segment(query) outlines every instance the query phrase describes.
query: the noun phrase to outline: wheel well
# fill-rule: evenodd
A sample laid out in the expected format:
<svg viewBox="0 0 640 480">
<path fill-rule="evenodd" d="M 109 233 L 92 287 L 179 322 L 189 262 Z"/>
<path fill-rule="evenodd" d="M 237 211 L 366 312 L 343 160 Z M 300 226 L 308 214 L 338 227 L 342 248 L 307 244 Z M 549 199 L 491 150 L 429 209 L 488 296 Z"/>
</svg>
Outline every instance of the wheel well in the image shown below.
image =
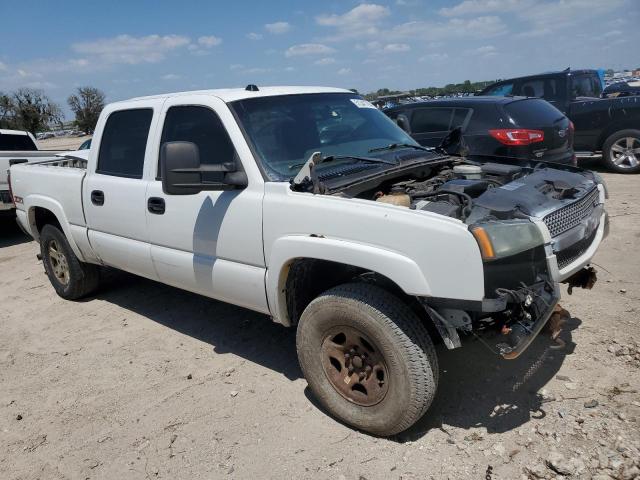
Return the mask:
<svg viewBox="0 0 640 480">
<path fill-rule="evenodd" d="M 374 284 L 390 292 L 416 311 L 420 318 L 425 318 L 424 311 L 416 298 L 407 294 L 394 282 L 387 277 L 372 271 L 350 265 L 332 261 L 309 258 L 301 258 L 291 261 L 285 283 L 285 292 L 287 311 L 290 325 L 296 325 L 302 313 L 311 301 L 327 290 L 338 285 L 352 281 Z"/>
<path fill-rule="evenodd" d="M 626 124 L 621 124 L 617 123 L 610 126 L 599 136 L 598 143 L 595 148 L 602 151 L 605 143 L 609 137 L 621 131 L 626 130 L 639 130 L 632 125 Z"/>
<path fill-rule="evenodd" d="M 47 209 L 42 207 L 35 207 L 33 210 L 32 222 L 36 227 L 38 233 L 40 233 L 42 229 L 45 225 L 50 224 L 55 226 L 62 231 L 61 225 L 54 213 Z"/>
</svg>

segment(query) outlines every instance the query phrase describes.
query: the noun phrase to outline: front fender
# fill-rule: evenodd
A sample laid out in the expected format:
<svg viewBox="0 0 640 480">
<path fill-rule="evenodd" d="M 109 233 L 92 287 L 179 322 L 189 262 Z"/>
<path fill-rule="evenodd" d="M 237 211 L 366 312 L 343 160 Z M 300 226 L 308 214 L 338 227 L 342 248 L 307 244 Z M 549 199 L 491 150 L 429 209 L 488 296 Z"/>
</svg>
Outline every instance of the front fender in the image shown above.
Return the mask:
<svg viewBox="0 0 640 480">
<path fill-rule="evenodd" d="M 331 261 L 349 265 L 369 270 L 385 276 L 396 283 L 406 294 L 420 296 L 431 296 L 431 289 L 427 280 L 418 265 L 411 259 L 399 253 L 369 245 L 336 239 L 313 236 L 297 235 L 292 235 L 275 240 L 273 245 L 266 276 L 266 289 L 268 293 L 270 309 L 275 321 L 285 324 L 289 324 L 284 289 L 289 265 L 296 258 L 310 258 Z"/>
</svg>

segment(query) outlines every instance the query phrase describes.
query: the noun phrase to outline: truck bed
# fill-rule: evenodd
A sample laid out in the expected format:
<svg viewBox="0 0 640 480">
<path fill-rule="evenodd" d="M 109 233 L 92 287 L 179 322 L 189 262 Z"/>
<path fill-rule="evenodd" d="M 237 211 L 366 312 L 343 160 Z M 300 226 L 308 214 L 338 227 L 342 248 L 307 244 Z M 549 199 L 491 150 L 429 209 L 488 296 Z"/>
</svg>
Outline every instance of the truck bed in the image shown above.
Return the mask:
<svg viewBox="0 0 640 480">
<path fill-rule="evenodd" d="M 46 159 L 45 161 L 11 166 L 11 184 L 14 197 L 18 199 L 16 206 L 18 213 L 27 212 L 31 203 L 37 198 L 41 205 L 43 201 L 51 204 L 55 209 L 63 214 L 71 225 L 85 226 L 85 219 L 82 204 L 82 185 L 86 172 L 86 160 L 79 158 L 65 158 Z"/>
</svg>

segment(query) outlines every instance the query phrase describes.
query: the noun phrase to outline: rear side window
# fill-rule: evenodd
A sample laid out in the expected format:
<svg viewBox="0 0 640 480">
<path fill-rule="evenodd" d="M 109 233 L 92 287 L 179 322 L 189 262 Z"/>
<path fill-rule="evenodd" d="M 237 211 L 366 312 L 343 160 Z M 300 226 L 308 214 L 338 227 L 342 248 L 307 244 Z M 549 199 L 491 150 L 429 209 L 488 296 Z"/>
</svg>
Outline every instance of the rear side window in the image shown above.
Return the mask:
<svg viewBox="0 0 640 480">
<path fill-rule="evenodd" d="M 20 151 L 37 150 L 36 146 L 32 140 L 28 135 L 0 134 L 0 150 L 5 151 Z"/>
<path fill-rule="evenodd" d="M 520 85 L 519 92 L 520 95 L 531 97 L 539 97 L 548 100 L 558 100 L 564 98 L 564 79 L 561 80 L 553 78 L 539 78 L 525 81 Z"/>
<path fill-rule="evenodd" d="M 453 112 L 453 108 L 432 107 L 434 108 L 423 108 L 415 109 L 411 118 L 411 131 L 414 133 L 426 133 L 433 132 L 448 131 L 451 121 L 451 117 Z"/>
<path fill-rule="evenodd" d="M 513 120 L 516 126 L 527 128 L 539 127 L 545 125 L 551 126 L 556 122 L 564 117 L 562 113 L 552 105 L 541 99 L 528 99 L 515 101 L 507 104 L 504 108 L 506 112 Z"/>
<path fill-rule="evenodd" d="M 198 106 L 178 106 L 169 108 L 167 112 L 162 134 L 161 145 L 167 142 L 180 141 L 186 141 L 194 143 L 198 146 L 201 164 L 220 164 L 234 161 L 235 151 L 233 144 L 225 128 L 217 114 L 209 108 Z M 202 176 L 204 180 L 214 182 L 223 180 L 224 172 L 208 172 Z M 158 179 L 161 174 L 158 170 Z"/>
<path fill-rule="evenodd" d="M 599 97 L 602 92 L 602 89 L 600 81 L 597 75 L 587 74 L 580 75 L 572 76 L 572 97 Z"/>
<path fill-rule="evenodd" d="M 142 178 L 145 152 L 153 111 L 152 109 L 133 109 L 113 112 L 108 119 L 102 135 L 96 172 L 103 174 L 131 178 Z"/>
<path fill-rule="evenodd" d="M 513 83 L 503 83 L 490 88 L 484 92 L 483 91 L 483 95 L 492 96 L 504 96 L 511 95 L 513 90 Z"/>
<path fill-rule="evenodd" d="M 465 108 L 455 108 L 452 121 L 450 126 L 451 130 L 457 127 L 461 127 L 465 128 L 467 119 L 471 112 L 471 109 Z"/>
</svg>

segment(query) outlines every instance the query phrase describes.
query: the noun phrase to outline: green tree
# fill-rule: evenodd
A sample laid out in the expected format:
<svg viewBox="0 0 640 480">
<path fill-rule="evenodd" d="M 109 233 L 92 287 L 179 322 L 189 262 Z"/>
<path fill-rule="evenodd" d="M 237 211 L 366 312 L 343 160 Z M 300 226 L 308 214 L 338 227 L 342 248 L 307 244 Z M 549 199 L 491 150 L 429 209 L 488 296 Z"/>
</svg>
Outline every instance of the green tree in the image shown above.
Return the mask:
<svg viewBox="0 0 640 480">
<path fill-rule="evenodd" d="M 43 91 L 29 88 L 21 88 L 12 94 L 11 99 L 13 107 L 14 127 L 20 129 L 28 131 L 34 134 L 40 131 L 50 128 L 52 125 L 61 123 L 63 117 L 60 107 L 46 96 Z"/>
<path fill-rule="evenodd" d="M 105 103 L 105 96 L 103 92 L 96 88 L 86 86 L 77 88 L 77 93 L 70 96 L 67 101 L 71 109 L 75 115 L 75 122 L 78 127 L 87 134 L 93 132 L 97 123 L 100 113 L 104 107 Z"/>
<path fill-rule="evenodd" d="M 0 92 L 0 128 L 12 129 L 16 127 L 15 122 L 15 110 L 11 96 Z"/>
</svg>

